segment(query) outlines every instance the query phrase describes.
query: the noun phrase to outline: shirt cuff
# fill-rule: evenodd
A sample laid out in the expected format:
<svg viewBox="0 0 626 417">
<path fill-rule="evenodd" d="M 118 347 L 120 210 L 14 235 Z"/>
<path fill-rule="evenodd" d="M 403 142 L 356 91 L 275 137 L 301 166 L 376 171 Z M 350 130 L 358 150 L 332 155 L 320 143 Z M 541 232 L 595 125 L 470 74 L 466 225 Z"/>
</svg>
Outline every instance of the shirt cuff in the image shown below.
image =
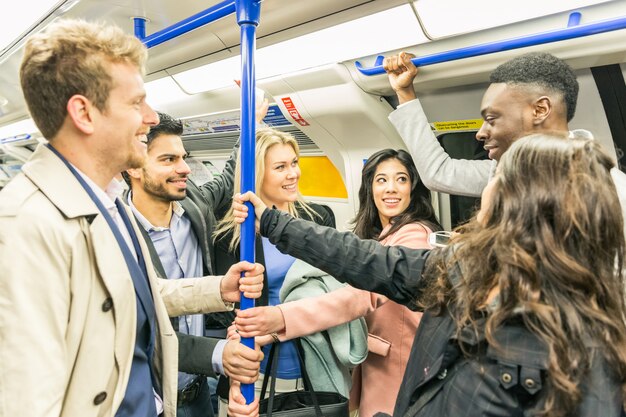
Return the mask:
<svg viewBox="0 0 626 417">
<path fill-rule="evenodd" d="M 417 99 L 413 99 L 398 105 L 396 108 L 397 109 L 401 108 L 412 102 Z"/>
<path fill-rule="evenodd" d="M 214 372 L 217 374 L 225 375 L 224 371 L 223 362 L 222 357 L 223 359 L 223 353 L 226 343 L 230 340 L 224 339 L 217 342 L 214 349 L 212 357 L 212 364 Z"/>
</svg>

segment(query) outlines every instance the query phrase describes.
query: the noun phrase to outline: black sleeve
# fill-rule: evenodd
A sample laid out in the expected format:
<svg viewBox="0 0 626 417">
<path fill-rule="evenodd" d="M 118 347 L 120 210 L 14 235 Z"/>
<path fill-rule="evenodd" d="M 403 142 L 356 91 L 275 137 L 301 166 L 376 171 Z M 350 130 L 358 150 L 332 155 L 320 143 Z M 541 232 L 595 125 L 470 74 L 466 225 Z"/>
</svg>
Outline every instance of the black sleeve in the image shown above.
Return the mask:
<svg viewBox="0 0 626 417">
<path fill-rule="evenodd" d="M 216 344 L 220 339 L 190 335 L 178 332 L 176 332 L 179 345 L 179 371 L 192 374 L 204 375 L 216 378 L 216 374 L 213 368 L 212 361 L 212 357 Z"/>
<path fill-rule="evenodd" d="M 321 225 L 329 227 L 336 228 L 336 223 L 334 214 L 331 208 L 325 205 L 321 205 L 319 206 L 323 209 L 321 213 L 320 213 L 322 216 L 322 220 Z"/>
<path fill-rule="evenodd" d="M 326 205 L 319 204 L 313 203 L 309 203 L 310 207 L 314 211 L 314 215 L 301 211 L 300 214 L 302 219 L 313 221 L 320 225 L 329 227 L 336 228 L 335 216 L 331 208 Z"/>
<path fill-rule="evenodd" d="M 312 222 L 294 218 L 277 210 L 266 210 L 261 217 L 260 231 L 263 236 L 267 236 L 271 243 L 275 244 L 280 251 L 302 260 L 328 273 L 341 282 L 346 282 L 357 288 L 382 294 L 401 304 L 408 305 L 412 304 L 423 284 L 422 274 L 430 250 L 420 250 L 397 246 L 384 246 L 374 240 L 363 240 L 350 232 L 339 232 L 333 228 L 320 226 Z"/>
<path fill-rule="evenodd" d="M 234 193 L 234 175 L 238 150 L 239 150 L 239 141 L 237 141 L 225 166 L 221 174 L 213 179 L 204 184 L 199 188 L 206 203 L 210 205 L 215 213 L 222 213 L 231 201 Z"/>
</svg>

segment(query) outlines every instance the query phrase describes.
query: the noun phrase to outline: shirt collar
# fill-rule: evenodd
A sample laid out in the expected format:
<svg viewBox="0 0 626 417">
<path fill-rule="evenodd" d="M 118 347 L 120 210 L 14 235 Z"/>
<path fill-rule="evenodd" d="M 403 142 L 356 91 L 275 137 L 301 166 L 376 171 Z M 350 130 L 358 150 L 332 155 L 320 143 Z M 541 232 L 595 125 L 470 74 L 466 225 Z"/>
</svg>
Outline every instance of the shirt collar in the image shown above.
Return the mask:
<svg viewBox="0 0 626 417">
<path fill-rule="evenodd" d="M 183 216 L 185 212 L 185 211 L 182 205 L 179 201 L 174 201 L 173 207 L 173 211 L 175 215 L 177 215 L 179 218 Z"/>
<path fill-rule="evenodd" d="M 127 187 L 126 183 L 123 180 L 121 181 L 114 178 L 112 182 L 108 185 L 105 191 L 108 195 L 118 197 L 122 197 Z"/>
<path fill-rule="evenodd" d="M 117 210 L 114 200 L 118 197 L 117 191 L 118 189 L 116 180 L 114 179 L 108 184 L 105 190 L 103 190 L 92 180 L 75 166 L 71 164 L 72 166 L 81 177 L 85 181 L 88 186 L 94 193 L 98 199 L 108 211 Z"/>
</svg>

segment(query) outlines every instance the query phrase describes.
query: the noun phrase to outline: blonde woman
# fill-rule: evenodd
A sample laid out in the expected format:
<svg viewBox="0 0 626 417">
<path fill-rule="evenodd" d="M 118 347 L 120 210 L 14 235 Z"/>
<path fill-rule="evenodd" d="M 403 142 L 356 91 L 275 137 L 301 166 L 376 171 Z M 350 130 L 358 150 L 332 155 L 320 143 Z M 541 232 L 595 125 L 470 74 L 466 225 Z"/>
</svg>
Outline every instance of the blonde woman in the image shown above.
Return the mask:
<svg viewBox="0 0 626 417">
<path fill-rule="evenodd" d="M 335 227 L 333 218 L 325 207 L 312 203 L 307 203 L 299 192 L 298 185 L 301 174 L 299 163 L 299 147 L 294 137 L 287 133 L 268 128 L 257 129 L 256 140 L 256 186 L 257 194 L 267 206 L 273 207 L 294 217 L 312 221 L 321 225 Z M 280 304 L 279 295 L 285 276 L 296 258 L 281 254 L 267 239 L 257 235 L 255 245 L 255 260 L 265 266 L 263 293 L 255 304 L 261 306 Z M 217 273 L 228 270 L 231 265 L 239 261 L 240 226 L 234 222 L 232 207 L 220 223 L 215 233 L 215 260 Z M 291 391 L 302 388 L 300 369 L 293 341 L 281 344 L 277 375 L 277 391 Z M 221 398 L 220 405 L 220 416 L 226 415 L 225 399 L 228 398 L 228 388 L 225 378 L 221 378 L 218 389 Z M 238 162 L 235 174 L 235 193 L 239 193 L 240 175 L 241 170 Z M 264 374 L 269 346 L 263 349 L 266 357 L 261 366 L 261 373 Z"/>
</svg>

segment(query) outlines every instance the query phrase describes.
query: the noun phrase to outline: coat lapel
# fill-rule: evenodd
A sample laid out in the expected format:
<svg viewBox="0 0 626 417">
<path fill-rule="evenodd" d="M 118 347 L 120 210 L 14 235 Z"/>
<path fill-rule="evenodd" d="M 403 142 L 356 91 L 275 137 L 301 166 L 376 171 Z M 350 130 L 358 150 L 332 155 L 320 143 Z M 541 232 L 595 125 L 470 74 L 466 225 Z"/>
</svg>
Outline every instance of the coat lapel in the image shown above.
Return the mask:
<svg viewBox="0 0 626 417">
<path fill-rule="evenodd" d="M 68 218 L 86 217 L 83 226 L 84 235 L 92 249 L 96 267 L 113 302 L 116 320 L 116 331 L 121 336 L 115 340 L 115 353 L 118 364 L 128 364 L 127 369 L 120 369 L 120 380 L 126 380 L 130 371 L 136 332 L 136 299 L 127 295 L 134 293 L 134 286 L 121 250 L 109 226 L 94 203 L 78 181 L 59 158 L 45 146 L 40 145 L 31 158 L 23 167 L 23 172 L 59 210 Z M 154 363 L 163 382 L 163 387 L 166 415 L 175 415 L 176 410 L 177 376 L 178 369 L 177 362 L 178 352 L 177 341 L 164 304 L 158 292 L 157 278 L 149 251 L 144 239 L 138 238 L 139 244 L 146 263 L 149 284 L 152 289 L 152 298 L 154 302 L 157 322 L 157 331 Z M 141 236 L 141 231 L 128 208 L 125 208 L 137 236 Z"/>
<path fill-rule="evenodd" d="M 39 145 L 28 162 L 22 167 L 22 171 L 61 212 L 68 218 L 75 218 L 83 216 L 91 216 L 99 214 L 98 209 L 89 196 L 82 187 L 78 181 L 59 158 L 43 145 Z"/>
<path fill-rule="evenodd" d="M 190 220 L 192 228 L 195 234 L 201 249 L 203 259 L 204 275 L 212 275 L 214 270 L 211 257 L 211 249 L 208 241 L 213 237 L 208 235 L 209 231 L 208 229 L 206 216 L 204 216 L 199 207 L 190 198 L 186 198 L 180 201 L 182 207 Z"/>
<path fill-rule="evenodd" d="M 116 320 L 115 324 L 117 334 L 130 335 L 131 347 L 135 345 L 136 330 L 136 299 L 133 295 L 129 298 L 129 294 L 134 294 L 134 287 L 121 251 L 105 219 L 101 215 L 95 217 L 85 234 L 92 248 L 96 266 L 113 302 Z M 132 362 L 133 348 L 129 349 L 128 339 L 120 337 L 115 339 L 114 351 L 119 363 L 129 364 L 127 369 L 120 369 L 120 374 L 128 375 Z"/>
</svg>

